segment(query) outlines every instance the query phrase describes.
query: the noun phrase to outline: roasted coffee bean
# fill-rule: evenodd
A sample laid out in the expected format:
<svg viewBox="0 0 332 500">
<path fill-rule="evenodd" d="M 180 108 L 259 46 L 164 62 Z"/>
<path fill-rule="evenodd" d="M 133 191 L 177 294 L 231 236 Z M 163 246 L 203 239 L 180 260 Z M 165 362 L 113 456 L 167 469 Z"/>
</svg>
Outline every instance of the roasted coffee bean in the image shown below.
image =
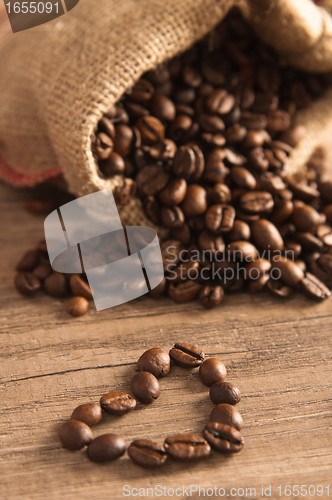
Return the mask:
<svg viewBox="0 0 332 500">
<path fill-rule="evenodd" d="M 30 272 L 34 270 L 37 266 L 39 262 L 41 254 L 41 252 L 38 248 L 34 250 L 30 250 L 25 253 L 23 257 L 19 262 L 16 267 L 16 270 L 20 272 Z"/>
<path fill-rule="evenodd" d="M 240 432 L 231 426 L 220 423 L 212 422 L 207 424 L 203 433 L 204 437 L 213 448 L 218 452 L 227 454 L 230 453 L 236 453 L 242 450 L 244 445 L 244 441 L 242 436 Z"/>
<path fill-rule="evenodd" d="M 136 401 L 133 397 L 128 394 L 124 392 L 118 391 L 114 391 L 109 393 L 108 393 L 101 397 L 100 401 L 100 405 L 103 410 L 110 414 L 115 415 L 122 415 L 130 412 L 135 409 L 136 405 Z"/>
<path fill-rule="evenodd" d="M 266 259 L 262 258 L 257 258 L 259 259 L 255 259 L 244 267 L 246 272 L 245 275 L 247 279 L 256 280 L 257 280 L 263 275 L 267 275 L 269 278 L 269 272 L 271 268 L 271 262 Z"/>
<path fill-rule="evenodd" d="M 53 272 L 50 276 L 46 278 L 44 282 L 44 286 L 45 292 L 49 295 L 53 297 L 65 297 L 68 293 L 68 286 L 66 278 L 64 274 L 56 272 Z"/>
<path fill-rule="evenodd" d="M 290 200 L 276 200 L 275 203 L 274 209 L 270 217 L 271 222 L 275 224 L 279 224 L 284 222 L 292 215 L 294 207 L 292 201 Z"/>
<path fill-rule="evenodd" d="M 241 113 L 240 124 L 244 127 L 249 130 L 257 130 L 259 131 L 266 128 L 268 122 L 266 117 L 264 114 L 254 113 L 247 111 L 245 111 Z"/>
<path fill-rule="evenodd" d="M 204 157 L 202 152 L 200 148 L 196 145 L 187 144 L 187 145 L 179 147 L 173 159 L 172 168 L 173 173 L 177 177 L 182 177 L 186 180 L 197 181 L 201 176 L 203 172 L 204 168 Z"/>
<path fill-rule="evenodd" d="M 151 102 L 151 110 L 152 114 L 162 122 L 167 121 L 174 121 L 176 114 L 176 109 L 174 104 L 167 96 L 161 95 L 155 95 Z"/>
<path fill-rule="evenodd" d="M 159 225 L 161 224 L 161 207 L 159 201 L 153 196 L 148 196 L 144 198 L 143 202 L 144 210 L 147 216 L 154 224 Z"/>
<path fill-rule="evenodd" d="M 42 282 L 53 272 L 51 265 L 48 263 L 41 263 L 43 264 L 39 264 L 33 271 L 32 274 L 38 279 Z"/>
<path fill-rule="evenodd" d="M 125 163 L 123 157 L 119 154 L 114 151 L 113 151 L 107 160 L 101 161 L 99 163 L 99 167 L 102 173 L 107 177 L 112 177 L 116 175 L 124 175 L 125 171 Z"/>
<path fill-rule="evenodd" d="M 93 440 L 93 436 L 90 428 L 87 424 L 77 420 L 71 420 L 61 425 L 59 432 L 60 441 L 65 448 L 74 451 L 79 450 L 86 446 Z"/>
<path fill-rule="evenodd" d="M 153 85 L 147 80 L 143 78 L 141 78 L 134 86 L 131 90 L 127 92 L 128 99 L 139 102 L 149 101 L 153 95 L 154 91 Z"/>
<path fill-rule="evenodd" d="M 131 390 L 137 400 L 144 404 L 150 404 L 156 400 L 160 395 L 161 390 L 157 378 L 151 373 L 146 371 L 142 371 L 137 373 L 132 377 L 131 382 Z"/>
<path fill-rule="evenodd" d="M 267 283 L 267 287 L 272 293 L 274 295 L 281 298 L 287 298 L 294 294 L 295 290 L 294 288 L 286 284 L 282 281 L 274 278 L 269 280 Z"/>
<path fill-rule="evenodd" d="M 99 436 L 91 441 L 88 447 L 87 452 L 88 457 L 91 461 L 99 463 L 111 461 L 116 459 L 120 457 L 125 453 L 126 449 L 125 441 L 121 436 L 114 434 L 106 434 Z"/>
<path fill-rule="evenodd" d="M 91 301 L 93 297 L 90 286 L 84 280 L 79 274 L 73 274 L 70 278 L 69 283 L 71 290 L 74 295 L 83 297 Z"/>
<path fill-rule="evenodd" d="M 207 191 L 209 201 L 216 204 L 228 204 L 231 200 L 231 193 L 229 187 L 225 184 L 221 183 L 217 183 L 211 188 Z"/>
<path fill-rule="evenodd" d="M 167 453 L 173 460 L 180 461 L 194 461 L 202 459 L 207 457 L 210 453 L 211 449 L 209 444 L 202 436 L 194 434 L 183 434 L 181 435 L 169 436 L 164 443 L 164 447 Z"/>
<path fill-rule="evenodd" d="M 331 292 L 328 287 L 313 274 L 307 272 L 303 280 L 299 283 L 301 291 L 310 298 L 320 301 L 325 300 L 331 296 Z"/>
<path fill-rule="evenodd" d="M 114 191 L 114 196 L 116 203 L 120 205 L 124 205 L 128 204 L 131 199 L 135 196 L 137 186 L 135 181 L 134 181 L 130 178 L 126 178 L 122 180 L 124 181 L 122 186 L 117 186 Z"/>
<path fill-rule="evenodd" d="M 225 78 L 224 74 L 213 66 L 213 64 L 210 65 L 208 61 L 203 61 L 201 65 L 201 69 L 204 79 L 209 83 L 214 86 L 223 86 L 225 83 Z"/>
<path fill-rule="evenodd" d="M 262 274 L 256 279 L 250 281 L 248 285 L 247 289 L 249 293 L 256 293 L 260 292 L 264 289 L 268 282 L 270 278 L 269 274 Z"/>
<path fill-rule="evenodd" d="M 225 136 L 228 143 L 235 143 L 240 142 L 244 140 L 247 134 L 247 132 L 246 128 L 237 123 L 233 125 L 229 127 L 228 127 L 225 133 Z"/>
<path fill-rule="evenodd" d="M 179 303 L 183 303 L 188 302 L 195 299 L 198 295 L 202 287 L 203 286 L 199 283 L 190 280 L 186 282 L 182 282 L 178 284 L 170 283 L 168 290 L 168 296 L 174 301 Z"/>
<path fill-rule="evenodd" d="M 223 382 L 218 382 L 212 385 L 210 389 L 210 398 L 213 403 L 217 405 L 225 403 L 226 404 L 235 405 L 240 402 L 241 398 L 241 394 L 238 388 L 231 383 L 222 381 Z"/>
<path fill-rule="evenodd" d="M 161 218 L 162 224 L 166 227 L 171 229 L 175 228 L 179 228 L 183 226 L 185 219 L 183 212 L 178 206 L 169 207 L 163 206 L 161 209 Z"/>
<path fill-rule="evenodd" d="M 67 312 L 71 315 L 75 317 L 78 317 L 83 315 L 88 311 L 89 307 L 89 303 L 86 298 L 85 298 L 81 296 L 76 296 L 69 300 L 68 304 L 67 305 Z"/>
<path fill-rule="evenodd" d="M 196 68 L 189 64 L 186 64 L 183 69 L 182 73 L 182 77 L 185 84 L 191 87 L 198 88 L 202 83 L 202 77 L 200 73 Z"/>
<path fill-rule="evenodd" d="M 147 117 L 142 117 L 138 120 L 136 125 L 141 135 L 142 142 L 146 144 L 153 144 L 160 141 L 164 141 L 165 131 L 164 126 L 158 118 L 151 116 L 145 116 Z"/>
<path fill-rule="evenodd" d="M 205 285 L 201 290 L 199 294 L 199 298 L 201 303 L 205 308 L 210 309 L 220 304 L 223 299 L 224 295 L 224 289 L 220 286 L 213 286 Z"/>
<path fill-rule="evenodd" d="M 112 120 L 109 118 L 105 116 L 99 121 L 98 126 L 98 131 L 103 132 L 106 134 L 114 141 L 115 137 L 115 128 Z"/>
<path fill-rule="evenodd" d="M 234 223 L 235 215 L 236 214 L 235 209 L 231 205 L 215 204 L 210 207 L 207 211 L 205 215 L 205 220 L 206 226 L 209 231 L 214 234 L 226 233 L 231 231 Z"/>
<path fill-rule="evenodd" d="M 223 120 L 219 117 L 215 115 L 204 113 L 203 113 L 198 117 L 198 121 L 202 129 L 206 132 L 214 134 L 221 132 L 225 129 L 225 126 Z"/>
<path fill-rule="evenodd" d="M 165 240 L 165 241 L 161 243 L 161 252 L 163 261 L 164 269 L 169 270 L 176 266 L 180 259 L 181 253 L 184 249 L 183 245 L 177 240 L 169 240 Z"/>
<path fill-rule="evenodd" d="M 267 130 L 248 130 L 248 131 L 242 144 L 243 147 L 247 149 L 251 149 L 260 147 L 264 145 L 266 143 L 270 143 L 271 139 L 270 135 L 265 131 Z"/>
<path fill-rule="evenodd" d="M 229 242 L 231 242 L 243 240 L 249 240 L 251 235 L 251 233 L 249 225 L 243 221 L 239 220 L 234 220 L 233 226 L 230 232 L 227 233 L 227 238 Z"/>
<path fill-rule="evenodd" d="M 270 172 L 266 172 L 266 173 L 261 175 L 260 178 L 260 187 L 262 190 L 267 191 L 273 194 L 273 195 L 277 195 L 278 193 L 286 188 L 286 186 L 282 179 L 279 175 L 274 174 Z"/>
<path fill-rule="evenodd" d="M 325 254 L 320 256 L 317 260 L 317 263 L 320 268 L 324 271 L 329 278 L 332 278 L 332 255 L 330 252 L 329 254 Z"/>
<path fill-rule="evenodd" d="M 184 114 L 179 114 L 171 124 L 169 128 L 169 132 L 170 138 L 176 142 L 180 142 L 184 140 L 188 134 L 193 124 L 192 119 L 188 116 Z"/>
<path fill-rule="evenodd" d="M 240 431 L 243 427 L 243 420 L 238 410 L 232 405 L 224 403 L 216 406 L 212 411 L 210 415 L 210 422 L 216 422 L 227 425 L 231 426 Z"/>
<path fill-rule="evenodd" d="M 186 223 L 185 222 L 181 228 L 175 228 L 171 230 L 171 237 L 178 240 L 184 245 L 188 245 L 191 239 L 191 231 L 188 224 Z"/>
<path fill-rule="evenodd" d="M 282 282 L 292 287 L 296 287 L 299 283 L 304 278 L 304 274 L 302 270 L 293 261 L 286 258 L 279 255 L 273 259 L 272 266 L 271 275 L 275 278 L 281 278 Z"/>
<path fill-rule="evenodd" d="M 164 171 L 163 167 L 156 165 L 149 165 L 142 168 L 139 172 L 136 177 L 136 181 L 138 190 L 141 196 L 154 196 L 160 191 L 167 185 L 169 179 L 169 175 Z"/>
<path fill-rule="evenodd" d="M 280 110 L 272 110 L 267 113 L 267 130 L 272 133 L 277 133 L 286 131 L 290 127 L 291 119 L 290 115 L 286 111 L 278 109 Z"/>
<path fill-rule="evenodd" d="M 33 295 L 39 291 L 41 287 L 40 280 L 32 274 L 28 272 L 19 272 L 16 276 L 14 282 L 16 289 L 20 294 L 25 295 Z"/>
<path fill-rule="evenodd" d="M 204 214 L 207 208 L 207 193 L 205 189 L 201 186 L 197 184 L 192 184 L 187 187 L 186 194 L 182 203 L 181 208 L 183 212 L 186 217 L 193 217 L 198 216 Z"/>
<path fill-rule="evenodd" d="M 150 440 L 144 439 L 139 439 L 132 442 L 127 451 L 129 456 L 136 464 L 145 468 L 156 468 L 162 466 L 166 462 L 167 456 L 165 448 Z"/>
<path fill-rule="evenodd" d="M 175 179 L 171 180 L 167 186 L 159 193 L 159 198 L 162 203 L 170 207 L 180 204 L 183 200 L 186 194 L 187 190 L 187 184 L 184 178 Z"/>
<path fill-rule="evenodd" d="M 332 228 L 330 225 L 326 224 L 319 224 L 321 225 L 317 226 L 316 231 L 317 236 L 321 239 L 324 244 L 328 246 L 332 246 Z"/>
<path fill-rule="evenodd" d="M 123 157 L 126 157 L 131 151 L 133 145 L 134 137 L 134 133 L 132 129 L 125 124 L 119 124 L 115 127 L 116 135 L 114 141 L 114 151 Z"/>
<path fill-rule="evenodd" d="M 93 141 L 92 149 L 98 159 L 103 160 L 105 160 L 110 157 L 114 147 L 114 143 L 110 136 L 102 132 L 101 132 L 96 135 L 96 138 L 94 142 Z"/>
<path fill-rule="evenodd" d="M 320 182 L 318 188 L 322 198 L 324 202 L 325 203 L 329 204 L 332 203 L 332 180 L 326 180 L 328 181 Z"/>
<path fill-rule="evenodd" d="M 214 254 L 223 252 L 225 247 L 224 241 L 222 237 L 217 235 L 212 234 L 209 232 L 205 230 L 200 233 L 198 239 L 198 245 L 200 250 L 210 252 L 213 256 Z"/>
<path fill-rule="evenodd" d="M 256 188 L 256 180 L 254 176 L 245 168 L 240 166 L 235 166 L 231 169 L 230 174 L 230 176 L 233 182 L 239 187 L 245 189 L 252 190 Z"/>
<path fill-rule="evenodd" d="M 169 373 L 170 369 L 170 357 L 168 353 L 164 349 L 160 348 L 151 348 L 142 354 L 139 359 L 137 363 L 137 371 L 146 371 L 152 373 L 156 377 L 164 377 Z"/>
<path fill-rule="evenodd" d="M 71 416 L 71 420 L 76 420 L 84 423 L 89 426 L 95 425 L 101 420 L 102 416 L 102 410 L 100 404 L 94 403 L 87 403 L 79 406 L 74 410 Z"/>
<path fill-rule="evenodd" d="M 170 350 L 169 354 L 172 360 L 178 365 L 185 368 L 193 368 L 201 365 L 204 360 L 204 352 L 197 347 L 187 343 L 176 343 L 172 349 Z"/>
<path fill-rule="evenodd" d="M 143 116 L 146 116 L 150 114 L 148 109 L 143 106 L 143 105 L 136 102 L 127 101 L 124 104 L 129 115 L 130 119 L 136 121 Z"/>
<path fill-rule="evenodd" d="M 226 379 L 227 373 L 226 367 L 221 361 L 216 358 L 209 358 L 204 361 L 200 366 L 199 371 L 199 376 L 204 385 L 210 387 L 218 382 L 222 382 Z"/>
<path fill-rule="evenodd" d="M 172 270 L 169 279 L 174 283 L 179 283 L 185 281 L 189 279 L 195 279 L 198 275 L 198 271 L 200 266 L 198 261 L 189 259 L 189 260 L 185 262 L 181 262 L 176 268 Z"/>
<path fill-rule="evenodd" d="M 247 241 L 236 241 L 230 243 L 226 250 L 226 253 L 229 260 L 245 261 L 249 262 L 257 258 L 257 249 L 252 244 Z"/>
<path fill-rule="evenodd" d="M 314 208 L 309 205 L 304 204 L 301 206 L 295 206 L 291 217 L 291 221 L 294 225 L 299 231 L 308 232 L 313 232 L 320 222 L 320 216 L 318 212 Z"/>
<path fill-rule="evenodd" d="M 239 205 L 242 211 L 254 214 L 261 214 L 269 212 L 273 209 L 274 203 L 273 197 L 269 192 L 265 191 L 256 191 L 250 192 L 242 195 L 239 201 Z"/>
<path fill-rule="evenodd" d="M 208 97 L 206 103 L 207 108 L 211 113 L 215 113 L 221 115 L 225 115 L 230 112 L 233 108 L 235 104 L 235 99 L 232 94 L 228 94 L 225 89 L 217 89 L 211 93 Z"/>
<path fill-rule="evenodd" d="M 322 241 L 312 234 L 308 232 L 305 232 L 295 231 L 292 236 L 295 241 L 297 241 L 301 245 L 303 250 L 307 252 L 322 252 L 324 248 L 324 245 Z"/>
<path fill-rule="evenodd" d="M 305 202 L 309 202 L 313 200 L 318 199 L 319 195 L 319 191 L 317 189 L 305 184 L 306 183 L 299 183 L 290 178 L 287 178 L 288 187 L 296 198 Z"/>
<path fill-rule="evenodd" d="M 265 172 L 268 170 L 269 166 L 269 162 L 267 158 L 266 157 L 265 152 L 262 148 L 258 147 L 257 148 L 251 149 L 247 156 L 249 163 L 252 167 L 255 170 L 259 173 Z"/>
<path fill-rule="evenodd" d="M 254 242 L 260 249 L 273 252 L 281 252 L 284 248 L 284 243 L 282 238 L 278 230 L 274 224 L 269 221 L 265 219 L 260 219 L 260 220 L 252 222 L 251 227 L 251 234 Z"/>
</svg>

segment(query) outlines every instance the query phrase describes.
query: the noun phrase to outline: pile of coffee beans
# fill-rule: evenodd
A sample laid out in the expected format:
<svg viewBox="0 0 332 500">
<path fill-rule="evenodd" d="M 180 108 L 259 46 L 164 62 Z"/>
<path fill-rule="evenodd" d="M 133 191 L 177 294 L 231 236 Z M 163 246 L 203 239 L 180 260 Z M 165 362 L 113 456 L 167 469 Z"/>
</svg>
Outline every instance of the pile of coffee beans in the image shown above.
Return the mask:
<svg viewBox="0 0 332 500">
<path fill-rule="evenodd" d="M 158 379 L 169 374 L 172 362 L 177 365 L 189 369 L 199 367 L 199 376 L 204 385 L 210 387 L 210 399 L 217 406 L 211 411 L 210 420 L 201 434 L 180 434 L 167 437 L 162 445 L 147 439 L 138 439 L 133 441 L 128 448 L 127 453 L 134 463 L 145 468 L 154 468 L 162 466 L 168 458 L 178 461 L 194 461 L 209 457 L 212 448 L 221 453 L 228 454 L 239 452 L 245 443 L 240 432 L 243 426 L 243 420 L 235 406 L 241 399 L 240 391 L 232 384 L 225 381 L 227 373 L 225 365 L 215 357 L 206 359 L 203 351 L 197 347 L 184 342 L 179 342 L 168 352 L 160 347 L 147 350 L 139 359 L 136 366 L 136 371 L 131 380 L 131 390 L 134 397 L 123 391 L 114 391 L 102 396 L 99 403 L 89 403 L 78 406 L 73 412 L 70 420 L 61 425 L 59 432 L 60 439 L 64 447 L 72 451 L 79 450 L 87 446 L 87 457 L 97 463 L 114 460 L 124 455 L 126 448 L 125 440 L 121 436 L 114 434 L 105 434 L 94 438 L 90 427 L 101 421 L 103 411 L 109 414 L 120 416 L 134 410 L 138 401 L 146 405 L 150 404 L 160 396 L 160 387 Z"/>
</svg>

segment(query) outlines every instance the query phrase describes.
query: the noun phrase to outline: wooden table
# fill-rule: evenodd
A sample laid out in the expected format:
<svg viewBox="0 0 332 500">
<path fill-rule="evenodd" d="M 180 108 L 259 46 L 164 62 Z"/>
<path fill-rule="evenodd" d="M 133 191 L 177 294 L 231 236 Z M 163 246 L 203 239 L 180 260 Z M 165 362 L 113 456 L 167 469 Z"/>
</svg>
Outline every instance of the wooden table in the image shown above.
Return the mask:
<svg viewBox="0 0 332 500">
<path fill-rule="evenodd" d="M 0 499 L 5 500 L 21 498 L 32 500 L 71 499 L 119 499 L 145 493 L 149 498 L 157 498 L 156 484 L 167 490 L 158 498 L 186 498 L 192 484 L 192 498 L 203 498 L 203 490 L 213 498 L 222 498 L 206 488 L 225 488 L 224 498 L 262 498 L 262 489 L 271 486 L 271 498 L 328 498 L 328 484 L 332 497 L 331 412 L 332 364 L 331 360 L 332 300 L 317 304 L 297 295 L 284 303 L 266 294 L 227 296 L 221 306 L 211 311 L 203 310 L 198 303 L 176 305 L 169 300 L 155 301 L 146 297 L 98 313 L 92 308 L 83 318 L 70 318 L 64 310 L 66 300 L 54 299 L 41 294 L 33 299 L 20 296 L 13 287 L 14 268 L 23 251 L 33 247 L 43 236 L 43 217 L 34 216 L 23 210 L 21 202 L 27 194 L 0 185 L 1 225 L 0 269 L 1 341 Z M 207 355 L 219 357 L 227 365 L 228 379 L 241 389 L 243 398 L 239 405 L 245 424 L 243 432 L 246 444 L 238 456 L 225 457 L 215 452 L 204 462 L 186 465 L 169 461 L 162 469 L 152 472 L 134 466 L 127 455 L 110 464 L 98 465 L 87 460 L 85 451 L 72 453 L 62 448 L 58 436 L 59 424 L 69 418 L 74 407 L 85 402 L 98 401 L 101 395 L 112 390 L 127 390 L 139 355 L 148 348 L 155 346 L 169 348 L 177 341 L 186 341 L 201 346 Z M 122 434 L 128 444 L 135 438 L 151 438 L 161 443 L 167 435 L 186 432 L 201 432 L 214 405 L 209 400 L 208 391 L 199 380 L 196 372 L 173 367 L 170 375 L 161 380 L 162 394 L 152 406 L 138 405 L 137 410 L 123 417 L 106 417 L 92 430 L 96 436 L 109 431 Z M 319 484 L 324 487 L 323 495 L 304 496 L 286 495 L 284 489 L 288 485 L 303 485 L 312 493 Z"/>
</svg>

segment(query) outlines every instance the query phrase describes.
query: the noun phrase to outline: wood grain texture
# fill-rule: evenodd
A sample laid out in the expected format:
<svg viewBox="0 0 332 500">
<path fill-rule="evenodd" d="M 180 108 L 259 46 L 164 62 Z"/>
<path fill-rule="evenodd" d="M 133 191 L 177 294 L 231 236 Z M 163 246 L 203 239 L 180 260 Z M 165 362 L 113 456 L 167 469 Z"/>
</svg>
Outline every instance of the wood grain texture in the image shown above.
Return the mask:
<svg viewBox="0 0 332 500">
<path fill-rule="evenodd" d="M 1 315 L 0 354 L 1 358 L 0 421 L 0 500 L 25 499 L 31 500 L 60 499 L 81 500 L 96 499 L 105 500 L 127 498 L 123 494 L 124 484 L 134 488 L 153 488 L 157 485 L 175 488 L 195 486 L 225 488 L 229 498 L 262 498 L 261 485 L 272 485 L 270 498 L 313 498 L 279 495 L 277 486 L 298 484 L 330 486 L 330 497 L 332 493 L 331 468 L 332 464 L 331 449 L 332 442 L 331 417 L 332 364 L 331 359 L 332 300 L 317 304 L 297 295 L 284 303 L 266 294 L 227 296 L 221 306 L 211 311 L 203 310 L 198 303 L 177 305 L 166 299 L 158 302 L 146 297 L 97 313 L 92 306 L 88 314 L 78 319 L 70 318 L 65 311 L 66 300 L 52 299 L 41 294 L 32 299 L 20 296 L 13 287 L 13 270 L 23 251 L 43 237 L 43 217 L 32 216 L 23 210 L 20 202 L 27 194 L 0 185 L 1 238 L 0 255 L 0 301 Z M 101 395 L 112 390 L 128 390 L 136 360 L 148 347 L 161 346 L 168 349 L 177 341 L 186 341 L 201 346 L 208 356 L 216 356 L 226 364 L 229 379 L 239 387 L 244 397 L 238 406 L 246 423 L 244 429 L 245 447 L 239 455 L 225 458 L 214 451 L 206 461 L 190 465 L 171 462 L 158 471 L 146 471 L 132 464 L 127 455 L 116 462 L 100 465 L 89 462 L 84 451 L 72 453 L 62 448 L 58 438 L 58 426 L 68 418 L 75 407 L 85 402 L 98 401 Z M 199 380 L 197 372 L 173 367 L 169 376 L 161 380 L 162 394 L 151 407 L 140 406 L 133 412 L 123 417 L 106 416 L 93 430 L 96 436 L 110 431 L 122 434 L 128 445 L 135 438 L 149 437 L 161 443 L 167 435 L 183 432 L 201 432 L 214 405 L 209 401 L 208 390 Z M 230 488 L 257 488 L 251 495 L 230 495 Z M 191 498 L 203 498 L 197 494 L 193 492 Z M 316 498 L 328 498 L 326 489 L 324 495 Z M 152 489 L 146 492 L 152 499 Z M 164 494 L 158 498 L 171 498 Z"/>
</svg>

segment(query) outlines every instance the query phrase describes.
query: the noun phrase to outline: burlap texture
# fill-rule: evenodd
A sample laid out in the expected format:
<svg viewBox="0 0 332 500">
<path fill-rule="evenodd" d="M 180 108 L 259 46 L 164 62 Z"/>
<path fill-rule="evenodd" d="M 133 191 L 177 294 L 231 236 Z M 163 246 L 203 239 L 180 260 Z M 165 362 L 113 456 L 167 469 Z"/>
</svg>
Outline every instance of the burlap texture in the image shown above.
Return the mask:
<svg viewBox="0 0 332 500">
<path fill-rule="evenodd" d="M 317 7 L 309 0 L 167 0 L 81 0 L 78 6 L 64 16 L 46 25 L 42 31 L 35 29 L 17 34 L 0 52 L 0 155 L 2 164 L 33 183 L 62 170 L 70 191 L 79 196 L 103 189 L 122 185 L 123 180 L 120 176 L 109 180 L 101 178 L 91 151 L 91 140 L 99 119 L 143 73 L 186 49 L 206 34 L 218 24 L 233 5 L 239 6 L 250 24 L 261 38 L 281 53 L 286 62 L 308 71 L 327 72 L 332 70 L 332 18 L 322 9 Z M 322 136 L 332 124 L 332 90 L 328 92 L 312 109 L 300 113 L 309 134 L 294 151 L 290 163 L 293 170 L 301 166 L 318 144 L 322 143 Z M 122 209 L 122 217 L 125 223 L 151 224 L 144 217 L 139 200 L 135 199 L 132 203 Z"/>
</svg>

